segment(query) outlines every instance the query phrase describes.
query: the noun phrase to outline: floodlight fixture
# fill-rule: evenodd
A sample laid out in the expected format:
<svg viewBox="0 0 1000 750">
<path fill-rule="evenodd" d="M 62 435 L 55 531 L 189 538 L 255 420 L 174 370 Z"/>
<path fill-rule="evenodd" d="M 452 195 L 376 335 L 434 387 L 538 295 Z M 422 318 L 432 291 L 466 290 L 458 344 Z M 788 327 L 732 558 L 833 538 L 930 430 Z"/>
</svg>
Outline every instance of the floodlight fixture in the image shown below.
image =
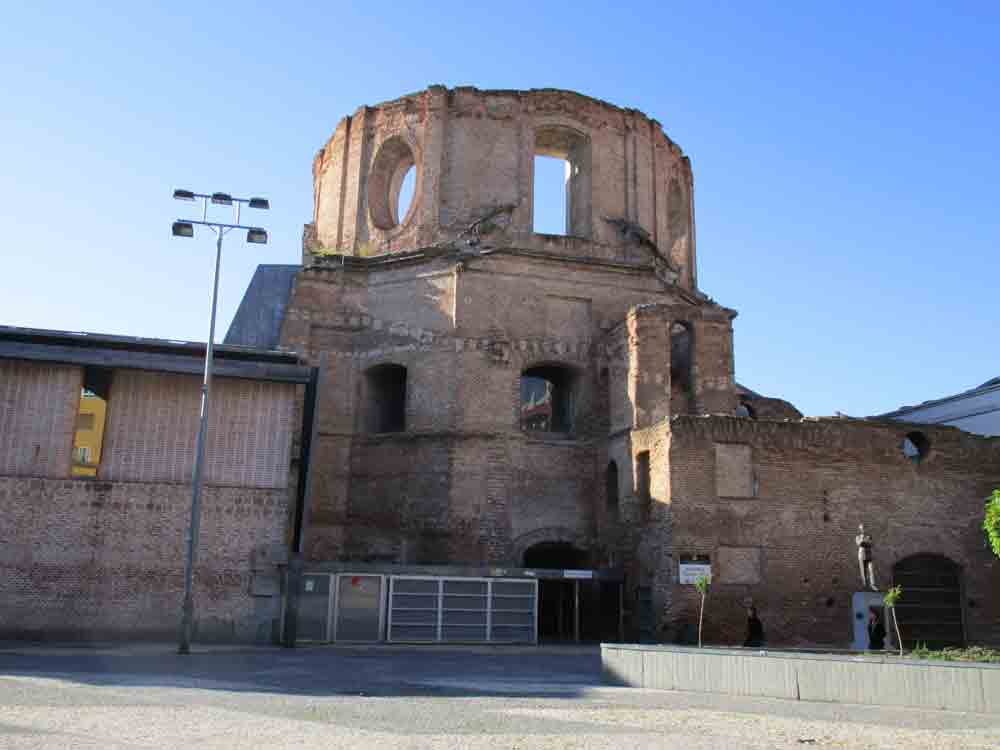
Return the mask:
<svg viewBox="0 0 1000 750">
<path fill-rule="evenodd" d="M 266 230 L 259 228 L 250 228 L 247 233 L 247 242 L 254 244 L 266 244 L 268 240 L 268 236 Z"/>
<path fill-rule="evenodd" d="M 194 237 L 194 231 L 193 224 L 189 222 L 179 221 L 174 221 L 172 227 L 172 232 L 173 236 L 182 237 Z"/>
<path fill-rule="evenodd" d="M 249 207 L 257 209 L 267 210 L 270 208 L 268 199 L 257 197 L 251 197 L 248 202 Z"/>
<path fill-rule="evenodd" d="M 194 201 L 196 196 L 193 191 L 179 189 L 175 189 L 173 193 L 173 198 L 175 199 L 189 201 Z"/>
<path fill-rule="evenodd" d="M 219 205 L 232 205 L 233 199 L 231 195 L 225 193 L 217 192 L 211 195 L 211 203 Z"/>
</svg>

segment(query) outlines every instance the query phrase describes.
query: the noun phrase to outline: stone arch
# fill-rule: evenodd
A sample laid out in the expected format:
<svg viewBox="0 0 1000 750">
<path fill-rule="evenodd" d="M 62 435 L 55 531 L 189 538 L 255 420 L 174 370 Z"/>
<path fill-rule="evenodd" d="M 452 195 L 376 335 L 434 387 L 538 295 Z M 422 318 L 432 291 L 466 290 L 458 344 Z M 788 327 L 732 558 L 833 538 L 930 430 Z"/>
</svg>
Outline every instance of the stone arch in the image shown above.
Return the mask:
<svg viewBox="0 0 1000 750">
<path fill-rule="evenodd" d="M 947 646 L 965 646 L 965 639 L 962 586 L 962 567 L 947 557 L 934 553 L 923 552 L 905 557 L 896 562 L 892 570 L 892 584 L 902 586 L 903 596 L 896 608 L 901 634 L 905 648 L 912 648 L 922 643 L 932 648 L 941 648 Z"/>
<path fill-rule="evenodd" d="M 592 544 L 592 538 L 587 534 L 564 527 L 544 527 L 524 534 L 512 541 L 512 559 L 517 566 L 523 565 L 525 552 L 531 547 L 544 543 L 561 543 L 571 545 L 589 554 Z"/>
<path fill-rule="evenodd" d="M 420 197 L 420 163 L 415 146 L 399 136 L 394 136 L 387 139 L 379 146 L 372 164 L 368 180 L 367 202 L 371 220 L 375 227 L 384 231 L 390 231 L 407 224 L 417 209 Z M 416 171 L 415 190 L 406 214 L 399 217 L 399 202 L 401 188 L 405 177 L 412 168 Z"/>
</svg>

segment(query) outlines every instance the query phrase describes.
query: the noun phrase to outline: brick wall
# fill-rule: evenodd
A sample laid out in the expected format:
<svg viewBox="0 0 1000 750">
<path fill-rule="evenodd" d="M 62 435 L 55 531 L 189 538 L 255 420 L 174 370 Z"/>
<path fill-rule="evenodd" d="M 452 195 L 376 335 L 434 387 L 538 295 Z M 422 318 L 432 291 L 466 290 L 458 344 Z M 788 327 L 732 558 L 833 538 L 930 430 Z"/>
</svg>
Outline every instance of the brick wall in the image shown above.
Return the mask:
<svg viewBox="0 0 1000 750">
<path fill-rule="evenodd" d="M 83 373 L 80 367 L 0 360 L 0 563 L 0 637 L 90 638 L 131 637 L 174 638 L 177 630 L 191 498 L 191 477 L 199 410 L 200 382 L 198 377 L 120 369 L 113 374 L 99 479 L 70 479 L 70 457 Z M 286 542 L 291 492 L 289 474 L 296 385 L 218 378 L 213 383 L 196 586 L 199 639 L 270 640 L 277 612 L 272 595 L 274 568 L 258 566 L 258 573 L 272 578 L 262 596 L 252 596 L 253 552 Z"/>
<path fill-rule="evenodd" d="M 46 477 L 68 476 L 71 468 L 73 438 L 80 400 L 82 369 L 78 367 L 11 360 L 0 360 L 0 475 L 9 474 Z"/>
<path fill-rule="evenodd" d="M 717 643 L 741 643 L 745 633 L 744 602 L 751 598 L 757 606 L 770 643 L 799 645 L 815 643 L 845 646 L 851 641 L 851 593 L 861 589 L 854 538 L 859 522 L 873 538 L 877 578 L 883 589 L 890 584 L 893 564 L 910 555 L 921 553 L 941 554 L 962 566 L 967 635 L 971 642 L 1000 642 L 1000 562 L 989 554 L 981 529 L 983 500 L 1000 482 L 1000 440 L 974 437 L 953 428 L 921 427 L 933 446 L 926 460 L 916 465 L 902 454 L 900 444 L 912 425 L 834 419 L 779 423 L 732 417 L 680 417 L 671 423 L 670 473 L 673 554 L 710 554 L 715 578 L 706 613 L 706 640 Z M 698 598 L 692 586 L 674 584 L 671 607 L 659 613 L 665 637 L 673 637 L 686 625 L 696 624 Z M 676 583 L 676 568 L 660 572 Z"/>
<path fill-rule="evenodd" d="M 517 253 L 465 251 L 461 258 L 431 250 L 421 260 L 373 261 L 370 266 L 321 264 L 299 273 L 282 332 L 282 342 L 316 361 L 326 352 L 318 409 L 319 432 L 312 462 L 314 472 L 306 546 L 310 558 L 517 565 L 528 542 L 575 540 L 596 566 L 634 558 L 650 513 L 635 504 L 633 438 L 618 433 L 664 420 L 671 413 L 669 332 L 672 320 L 689 320 L 704 340 L 695 354 L 696 372 L 711 380 L 712 394 L 731 386 L 730 311 L 664 283 L 647 264 L 626 266 Z M 576 416 L 572 435 L 544 437 L 521 432 L 520 374 L 533 366 L 562 366 L 571 372 Z M 401 434 L 371 435 L 366 418 L 372 391 L 367 372 L 386 363 L 406 367 L 406 430 Z M 608 514 L 604 478 L 612 454 L 619 465 L 621 513 Z M 655 570 L 666 551 L 662 528 L 652 525 L 642 555 Z M 727 338 L 714 345 L 711 336 Z M 657 601 L 667 602 L 662 588 Z"/>
<path fill-rule="evenodd" d="M 108 639 L 117 637 L 174 639 L 177 635 L 183 591 L 183 570 L 190 513 L 190 485 L 184 484 L 0 477 L 0 616 L 0 638 L 12 637 Z M 202 518 L 195 580 L 196 638 L 247 641 L 271 638 L 271 620 L 259 617 L 259 598 L 252 596 L 252 556 L 259 546 L 285 542 L 290 497 L 286 490 L 206 486 L 202 496 Z"/>
<path fill-rule="evenodd" d="M 201 381 L 198 377 L 154 372 L 120 370 L 115 372 L 109 401 L 108 420 L 99 478 L 110 481 L 189 482 L 192 475 L 199 417 Z M 287 486 L 295 391 L 295 385 L 215 377 L 212 384 L 206 452 L 205 480 L 212 483 L 246 487 L 282 488 Z"/>
</svg>

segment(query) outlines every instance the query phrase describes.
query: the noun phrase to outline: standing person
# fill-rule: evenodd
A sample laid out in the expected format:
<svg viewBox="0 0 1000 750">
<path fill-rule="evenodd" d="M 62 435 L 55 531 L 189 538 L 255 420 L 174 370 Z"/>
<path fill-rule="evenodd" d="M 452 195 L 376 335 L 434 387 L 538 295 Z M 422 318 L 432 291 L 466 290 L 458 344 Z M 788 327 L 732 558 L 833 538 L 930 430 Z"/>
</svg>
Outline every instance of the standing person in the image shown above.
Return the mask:
<svg viewBox="0 0 1000 750">
<path fill-rule="evenodd" d="M 744 647 L 759 647 L 763 645 L 764 637 L 763 625 L 757 614 L 755 606 L 750 606 L 747 611 L 747 635 L 744 643 Z"/>
<path fill-rule="evenodd" d="M 878 611 L 877 607 L 871 607 L 868 628 L 869 650 L 884 650 L 886 630 Z"/>
</svg>

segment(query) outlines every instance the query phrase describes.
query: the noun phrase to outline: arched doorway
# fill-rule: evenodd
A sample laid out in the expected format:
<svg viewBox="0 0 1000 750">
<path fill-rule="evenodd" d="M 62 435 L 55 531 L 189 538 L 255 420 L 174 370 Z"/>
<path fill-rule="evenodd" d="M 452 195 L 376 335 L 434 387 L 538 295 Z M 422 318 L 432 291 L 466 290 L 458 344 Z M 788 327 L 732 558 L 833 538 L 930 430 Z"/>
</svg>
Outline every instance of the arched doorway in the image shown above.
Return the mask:
<svg viewBox="0 0 1000 750">
<path fill-rule="evenodd" d="M 552 641 L 571 641 L 580 636 L 579 609 L 585 604 L 580 601 L 580 589 L 578 581 L 561 578 L 548 578 L 540 577 L 538 603 L 538 634 L 540 639 Z M 587 554 L 567 541 L 549 541 L 535 544 L 524 551 L 523 562 L 524 568 L 556 570 L 577 570 L 587 567 Z"/>
<path fill-rule="evenodd" d="M 909 648 L 924 644 L 931 648 L 941 648 L 950 646 L 961 647 L 965 645 L 961 587 L 961 567 L 945 557 L 932 554 L 917 554 L 899 561 L 893 568 L 893 585 L 902 586 L 903 595 L 897 607 L 898 620 L 904 647 Z"/>
</svg>

